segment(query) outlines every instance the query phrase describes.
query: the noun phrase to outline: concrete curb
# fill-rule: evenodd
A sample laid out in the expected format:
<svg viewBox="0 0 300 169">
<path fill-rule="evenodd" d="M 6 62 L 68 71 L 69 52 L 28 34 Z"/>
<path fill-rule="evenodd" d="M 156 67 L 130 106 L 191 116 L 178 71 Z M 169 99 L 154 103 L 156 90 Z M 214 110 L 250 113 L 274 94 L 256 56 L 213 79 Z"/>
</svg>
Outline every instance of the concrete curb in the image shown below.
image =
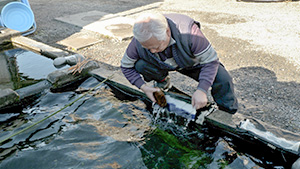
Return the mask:
<svg viewBox="0 0 300 169">
<path fill-rule="evenodd" d="M 18 93 L 11 89 L 0 89 L 0 109 L 2 109 L 8 107 L 13 104 L 14 104 L 20 100 L 20 95 L 19 97 Z"/>
</svg>

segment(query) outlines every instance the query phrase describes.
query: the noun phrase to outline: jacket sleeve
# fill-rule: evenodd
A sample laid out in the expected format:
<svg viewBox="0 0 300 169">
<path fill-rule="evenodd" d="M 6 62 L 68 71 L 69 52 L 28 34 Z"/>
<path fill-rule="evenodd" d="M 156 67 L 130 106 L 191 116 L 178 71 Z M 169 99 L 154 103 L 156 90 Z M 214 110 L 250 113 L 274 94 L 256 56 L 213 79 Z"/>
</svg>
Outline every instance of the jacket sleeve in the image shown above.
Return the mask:
<svg viewBox="0 0 300 169">
<path fill-rule="evenodd" d="M 216 60 L 202 65 L 200 66 L 202 67 L 198 78 L 199 83 L 197 87 L 197 89 L 204 91 L 206 94 L 209 88 L 213 83 L 215 79 L 218 69 L 220 64 L 218 60 Z"/>
<path fill-rule="evenodd" d="M 200 65 L 201 69 L 200 73 L 198 78 L 199 82 L 197 89 L 204 91 L 206 93 L 211 85 L 212 85 L 216 75 L 220 63 L 219 62 L 217 54 L 215 50 L 196 24 L 195 23 L 192 27 L 191 34 L 191 50 L 194 56 L 194 60 L 196 64 L 196 65 Z"/>
<path fill-rule="evenodd" d="M 139 88 L 145 83 L 141 76 L 135 69 L 135 63 L 139 58 L 140 60 L 136 47 L 136 40 L 133 38 L 126 50 L 121 61 L 121 68 L 122 72 L 128 81 L 132 84 Z"/>
</svg>

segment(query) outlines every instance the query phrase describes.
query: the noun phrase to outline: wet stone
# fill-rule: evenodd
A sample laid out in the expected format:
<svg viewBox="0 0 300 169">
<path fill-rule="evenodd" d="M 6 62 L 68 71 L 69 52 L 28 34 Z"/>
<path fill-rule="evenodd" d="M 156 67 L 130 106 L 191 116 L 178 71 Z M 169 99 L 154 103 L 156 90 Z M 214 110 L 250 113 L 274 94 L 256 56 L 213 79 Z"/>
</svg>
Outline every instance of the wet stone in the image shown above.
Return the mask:
<svg viewBox="0 0 300 169">
<path fill-rule="evenodd" d="M 41 81 L 35 84 L 28 86 L 22 88 L 15 91 L 18 93 L 18 94 L 21 100 L 27 98 L 37 95 L 42 92 L 46 89 L 50 88 L 51 84 L 49 81 L 45 80 L 44 80 L 42 81 Z"/>
<path fill-rule="evenodd" d="M 17 102 L 18 100 L 19 102 L 19 96 L 14 90 L 10 89 L 0 89 L 0 109 L 10 105 Z"/>
<path fill-rule="evenodd" d="M 52 89 L 62 88 L 74 83 L 74 82 L 79 81 L 89 76 L 88 72 L 99 67 L 98 63 L 94 61 L 88 61 L 84 66 L 77 69 L 77 71 L 72 71 L 70 68 L 66 69 L 58 70 L 53 72 L 48 75 L 47 80 L 51 82 L 53 84 Z"/>
</svg>

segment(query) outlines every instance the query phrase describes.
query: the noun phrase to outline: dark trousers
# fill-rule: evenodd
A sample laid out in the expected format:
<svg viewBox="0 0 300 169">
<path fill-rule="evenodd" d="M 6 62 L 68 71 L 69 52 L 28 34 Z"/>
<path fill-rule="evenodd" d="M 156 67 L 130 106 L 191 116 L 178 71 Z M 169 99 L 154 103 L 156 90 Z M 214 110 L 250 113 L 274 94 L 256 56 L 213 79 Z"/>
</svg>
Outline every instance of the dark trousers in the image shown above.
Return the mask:
<svg viewBox="0 0 300 169">
<path fill-rule="evenodd" d="M 234 92 L 234 85 L 231 77 L 225 68 L 222 64 L 220 64 L 218 70 L 217 74 L 213 83 L 211 93 L 220 110 L 222 110 L 230 113 L 233 114 L 238 110 L 238 102 Z M 162 81 L 168 74 L 168 70 L 162 69 L 159 68 L 141 59 L 136 62 L 135 67 L 135 68 L 139 73 L 143 75 L 144 80 L 148 82 L 152 80 L 158 81 Z M 201 72 L 201 68 L 198 68 L 194 69 L 187 69 L 177 70 L 177 71 L 198 81 L 199 73 Z"/>
</svg>

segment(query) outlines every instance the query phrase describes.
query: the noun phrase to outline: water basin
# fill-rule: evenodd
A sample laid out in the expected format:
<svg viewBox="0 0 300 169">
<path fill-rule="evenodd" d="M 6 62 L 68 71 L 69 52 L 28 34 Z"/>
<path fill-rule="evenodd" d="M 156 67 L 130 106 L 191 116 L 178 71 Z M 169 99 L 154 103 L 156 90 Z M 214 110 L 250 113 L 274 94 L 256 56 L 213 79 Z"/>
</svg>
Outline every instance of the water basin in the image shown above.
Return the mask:
<svg viewBox="0 0 300 169">
<path fill-rule="evenodd" d="M 264 168 L 257 165 L 257 163 L 266 164 L 252 156 L 248 156 L 234 150 L 230 139 L 219 135 L 216 131 L 205 128 L 197 128 L 189 129 L 186 125 L 180 126 L 168 119 L 162 118 L 155 120 L 145 102 L 130 96 L 120 97 L 120 94 L 103 84 L 95 90 L 57 114 L 49 118 L 38 125 L 6 141 L 0 145 L 0 168 L 216 168 L 221 168 L 227 166 Z M 35 101 L 21 109 L 12 109 L 8 112 L 0 112 L 0 119 L 1 125 L 0 140 L 19 131 L 50 115 L 81 96 L 83 92 L 100 83 L 95 78 L 89 78 L 74 91 L 60 92 L 55 93 L 47 90 Z M 276 162 L 268 161 L 269 166 L 276 166 Z"/>
<path fill-rule="evenodd" d="M 7 72 L 1 74 L 0 86 L 4 84 L 11 84 L 9 85 L 5 85 L 1 88 L 9 87 L 15 90 L 35 83 L 42 80 L 46 79 L 48 74 L 58 69 L 53 66 L 53 60 L 38 54 L 21 48 L 13 49 L 4 51 L 0 53 L 0 59 L 3 66 L 1 69 L 2 72 Z M 67 67 L 63 67 L 62 69 Z"/>
</svg>

